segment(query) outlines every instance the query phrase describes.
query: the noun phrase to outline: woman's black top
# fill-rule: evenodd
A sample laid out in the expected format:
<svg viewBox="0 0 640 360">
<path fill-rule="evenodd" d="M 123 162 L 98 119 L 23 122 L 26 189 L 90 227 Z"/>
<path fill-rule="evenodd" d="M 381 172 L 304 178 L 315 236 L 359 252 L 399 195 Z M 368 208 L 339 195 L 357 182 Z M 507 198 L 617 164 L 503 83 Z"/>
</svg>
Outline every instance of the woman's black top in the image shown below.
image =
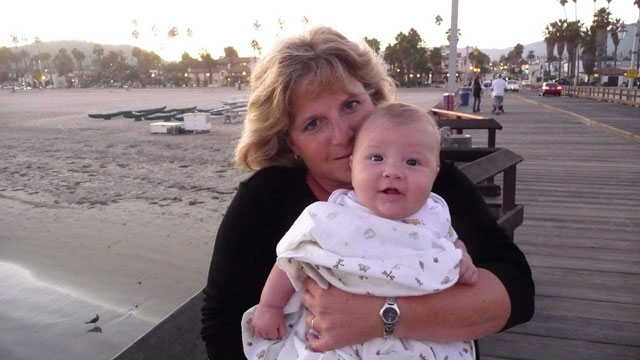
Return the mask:
<svg viewBox="0 0 640 360">
<path fill-rule="evenodd" d="M 276 245 L 297 218 L 304 208 L 317 200 L 306 183 L 306 167 L 279 167 L 275 166 L 260 170 L 241 183 L 218 229 L 207 284 L 203 291 L 205 296 L 202 312 L 202 336 L 210 359 L 243 359 L 240 324 L 243 313 L 258 303 L 264 283 L 276 259 Z M 529 266 L 523 254 L 491 215 L 484 201 L 468 178 L 451 164 L 443 163 L 432 190 L 448 202 L 454 228 L 467 247 L 475 265 L 490 271 L 498 277 L 506 288 L 511 300 L 511 315 L 504 329 L 527 321 L 532 317 L 534 308 L 534 285 Z"/>
<path fill-rule="evenodd" d="M 473 96 L 476 97 L 480 97 L 481 95 L 482 90 L 482 86 L 479 80 L 480 79 L 474 79 L 473 84 Z"/>
</svg>

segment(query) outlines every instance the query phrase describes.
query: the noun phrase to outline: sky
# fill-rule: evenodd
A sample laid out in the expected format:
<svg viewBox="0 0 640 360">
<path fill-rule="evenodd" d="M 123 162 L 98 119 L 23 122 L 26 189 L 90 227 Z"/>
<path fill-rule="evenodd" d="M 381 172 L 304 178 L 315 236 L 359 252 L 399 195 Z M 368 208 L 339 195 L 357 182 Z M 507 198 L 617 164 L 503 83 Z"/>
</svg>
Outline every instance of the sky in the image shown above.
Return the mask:
<svg viewBox="0 0 640 360">
<path fill-rule="evenodd" d="M 415 28 L 429 47 L 447 44 L 445 33 L 451 24 L 451 0 L 317 0 L 313 1 L 287 0 L 246 0 L 242 1 L 196 0 L 167 1 L 127 0 L 94 1 L 64 0 L 46 0 L 14 1 L 5 0 L 0 25 L 0 46 L 13 46 L 11 34 L 17 35 L 20 41 L 18 45 L 32 44 L 36 36 L 42 41 L 67 40 L 81 40 L 104 44 L 128 44 L 155 52 L 166 60 L 178 60 L 185 50 L 195 57 L 203 48 L 215 58 L 222 56 L 225 47 L 233 46 L 241 56 L 254 56 L 250 41 L 256 39 L 265 53 L 269 50 L 277 39 L 298 33 L 317 25 L 331 26 L 354 41 L 365 37 L 378 39 L 383 47 L 392 42 L 399 32 L 407 33 L 411 28 Z M 545 24 L 566 16 L 558 0 L 459 0 L 458 23 L 462 35 L 459 40 L 459 47 L 471 46 L 481 48 L 512 48 L 519 43 L 525 45 L 542 40 Z M 632 0 L 612 0 L 610 6 L 611 16 L 630 23 L 638 21 L 639 11 Z M 577 0 L 577 15 L 584 23 L 591 23 L 595 3 L 590 0 Z M 575 3 L 570 0 L 566 6 L 567 18 L 575 20 Z M 174 25 L 178 30 L 178 36 L 170 39 L 167 34 Z M 607 6 L 606 0 L 595 0 L 598 8 Z M 438 14 L 444 20 L 439 27 L 434 23 Z M 136 39 L 131 35 L 135 29 L 140 36 Z M 256 20 L 260 25 L 259 31 L 254 29 Z"/>
</svg>

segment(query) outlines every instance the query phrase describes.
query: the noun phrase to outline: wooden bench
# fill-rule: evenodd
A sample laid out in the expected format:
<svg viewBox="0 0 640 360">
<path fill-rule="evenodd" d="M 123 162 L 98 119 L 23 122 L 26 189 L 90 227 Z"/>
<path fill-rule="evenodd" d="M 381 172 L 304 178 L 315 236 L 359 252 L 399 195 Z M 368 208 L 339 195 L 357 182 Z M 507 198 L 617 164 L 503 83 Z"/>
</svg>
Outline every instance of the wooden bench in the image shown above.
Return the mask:
<svg viewBox="0 0 640 360">
<path fill-rule="evenodd" d="M 463 134 L 463 130 L 478 129 L 484 129 L 488 131 L 488 147 L 495 147 L 496 141 L 496 130 L 502 130 L 502 125 L 494 119 L 465 113 L 437 109 L 433 108 L 431 112 L 436 118 L 437 123 L 439 127 L 448 127 L 453 130 L 456 130 L 457 134 Z"/>
<path fill-rule="evenodd" d="M 516 166 L 523 161 L 522 157 L 508 149 L 500 148 L 454 148 L 441 150 L 441 159 L 457 162 L 459 168 L 481 191 L 486 188 L 486 180 L 491 180 L 492 186 L 497 187 L 502 196 L 501 201 L 495 202 L 488 202 L 489 207 L 493 210 L 498 222 L 502 226 L 512 235 L 517 227 L 523 223 L 524 206 L 516 204 Z M 502 173 L 502 186 L 493 183 L 494 177 Z"/>
</svg>

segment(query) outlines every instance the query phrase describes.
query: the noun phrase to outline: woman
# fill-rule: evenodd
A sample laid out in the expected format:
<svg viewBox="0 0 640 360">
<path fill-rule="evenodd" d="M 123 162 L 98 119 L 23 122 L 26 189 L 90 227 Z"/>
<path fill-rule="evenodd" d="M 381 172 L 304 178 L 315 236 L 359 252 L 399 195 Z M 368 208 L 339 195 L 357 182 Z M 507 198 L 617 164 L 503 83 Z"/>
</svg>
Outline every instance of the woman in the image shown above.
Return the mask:
<svg viewBox="0 0 640 360">
<path fill-rule="evenodd" d="M 474 98 L 473 107 L 473 112 L 480 112 L 480 107 L 482 91 L 482 86 L 481 84 L 478 76 L 477 75 L 474 79 L 472 87 L 472 93 Z"/>
<path fill-rule="evenodd" d="M 252 90 L 244 132 L 236 150 L 236 162 L 239 166 L 258 171 L 241 184 L 218 230 L 202 311 L 203 317 L 202 333 L 211 360 L 243 358 L 239 323 L 244 311 L 259 302 L 260 293 L 275 260 L 275 246 L 305 207 L 318 200 L 325 201 L 334 189 L 352 188 L 349 161 L 352 150 L 354 132 L 376 105 L 393 99 L 395 88 L 383 66 L 368 47 L 351 42 L 330 28 L 321 27 L 281 43 L 255 67 L 252 77 Z M 384 325 L 379 314 L 387 302 L 384 298 L 346 293 L 334 287 L 322 289 L 310 279 L 302 301 L 309 311 L 307 326 L 320 334 L 308 334 L 309 345 L 318 352 L 367 341 L 391 330 L 395 337 L 421 340 L 447 341 L 476 339 L 529 320 L 533 313 L 533 284 L 529 267 L 523 255 L 496 222 L 470 181 L 451 164 L 443 163 L 432 190 L 448 202 L 455 228 L 478 268 L 478 283 L 473 286 L 454 286 L 437 294 L 395 299 L 395 305 L 402 315 L 390 326 Z"/>
</svg>

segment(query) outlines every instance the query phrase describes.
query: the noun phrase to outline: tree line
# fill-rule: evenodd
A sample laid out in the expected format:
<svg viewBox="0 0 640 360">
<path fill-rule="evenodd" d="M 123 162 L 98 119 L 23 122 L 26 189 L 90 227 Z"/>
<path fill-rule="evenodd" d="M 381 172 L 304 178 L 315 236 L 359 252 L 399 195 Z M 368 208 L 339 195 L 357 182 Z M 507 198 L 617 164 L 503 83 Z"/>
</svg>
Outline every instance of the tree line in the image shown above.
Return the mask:
<svg viewBox="0 0 640 360">
<path fill-rule="evenodd" d="M 214 59 L 210 53 L 203 49 L 196 59 L 184 51 L 180 61 L 174 62 L 166 62 L 154 52 L 135 47 L 131 51 L 130 57 L 131 61 L 127 61 L 127 55 L 122 51 L 106 51 L 100 44 L 93 45 L 91 54 L 87 54 L 75 48 L 69 51 L 63 48 L 53 55 L 47 52 L 42 52 L 32 55 L 24 48 L 0 48 L 0 83 L 10 80 L 11 75 L 18 78 L 30 73 L 37 82 L 49 78 L 43 74 L 54 72 L 62 77 L 74 71 L 80 72 L 80 86 L 107 85 L 111 83 L 140 82 L 143 86 L 169 84 L 180 86 L 187 84 L 190 79 L 183 75 L 193 68 L 207 69 L 209 76 L 202 85 L 211 83 L 213 70 L 223 62 L 227 64 L 238 58 L 238 52 L 231 46 L 224 48 L 224 56 Z M 429 48 L 416 29 L 412 28 L 406 33 L 400 32 L 395 36 L 395 43 L 386 45 L 382 56 L 388 67 L 389 73 L 400 86 L 422 86 L 430 82 L 444 82 L 446 75 L 443 71 L 444 54 L 441 47 Z M 468 68 L 477 73 L 488 73 L 492 66 L 489 57 L 478 49 L 471 49 L 468 59 Z M 515 70 L 522 60 L 522 45 L 518 44 L 508 56 L 508 60 Z M 365 37 L 364 40 L 378 56 L 382 50 L 380 40 Z M 261 52 L 260 44 L 254 39 L 251 44 L 255 52 L 254 56 Z M 85 78 L 82 73 L 91 70 L 93 77 Z M 256 22 L 253 28 L 258 29 L 260 25 Z M 464 72 L 469 69 L 457 69 Z M 49 85 L 47 81 L 40 85 Z"/>
<path fill-rule="evenodd" d="M 582 56 L 583 71 L 587 74 L 589 78 L 596 73 L 601 73 L 604 60 L 613 60 L 615 69 L 618 57 L 617 49 L 620 42 L 619 34 L 624 30 L 624 24 L 620 18 L 612 18 L 612 14 L 609 9 L 612 0 L 606 0 L 608 6 L 596 9 L 596 1 L 594 0 L 594 11 L 592 21 L 588 27 L 577 18 L 577 1 L 573 0 L 575 11 L 575 20 L 570 21 L 567 15 L 566 8 L 567 0 L 559 0 L 559 4 L 563 6 L 565 18 L 547 24 L 543 32 L 549 71 L 552 62 L 558 61 L 559 72 L 558 77 L 562 77 L 562 58 L 566 49 L 568 55 L 569 67 L 567 77 L 574 78 L 577 73 L 576 62 L 578 55 Z M 607 56 L 607 40 L 610 35 L 614 48 L 612 57 Z M 640 9 L 640 0 L 634 0 L 634 4 Z"/>
</svg>

